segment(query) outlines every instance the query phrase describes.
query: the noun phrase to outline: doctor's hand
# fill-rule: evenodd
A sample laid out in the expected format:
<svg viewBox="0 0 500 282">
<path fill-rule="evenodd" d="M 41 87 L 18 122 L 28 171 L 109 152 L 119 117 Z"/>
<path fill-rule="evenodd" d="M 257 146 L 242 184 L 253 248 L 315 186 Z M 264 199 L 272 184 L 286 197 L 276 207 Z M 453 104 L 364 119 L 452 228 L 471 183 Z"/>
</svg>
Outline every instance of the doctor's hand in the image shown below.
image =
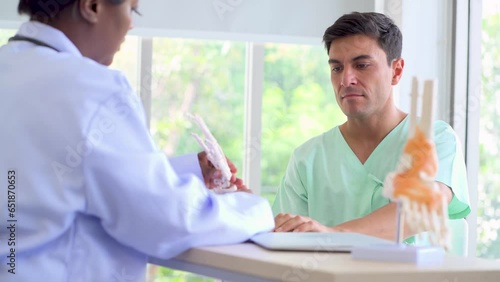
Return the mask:
<svg viewBox="0 0 500 282">
<path fill-rule="evenodd" d="M 204 180 L 205 184 L 207 188 L 212 189 L 216 187 L 215 180 L 222 178 L 222 172 L 216 169 L 212 163 L 207 159 L 207 155 L 205 151 L 198 153 L 198 157 Z M 238 191 L 251 193 L 251 190 L 247 188 L 242 179 L 236 177 L 237 168 L 230 160 L 226 158 L 229 167 L 231 172 L 230 184 L 236 186 Z"/>
<path fill-rule="evenodd" d="M 281 213 L 275 217 L 275 227 L 274 232 L 333 232 L 338 231 L 333 228 L 323 225 L 316 221 L 308 217 L 304 216 L 295 215 L 291 214 Z"/>
</svg>

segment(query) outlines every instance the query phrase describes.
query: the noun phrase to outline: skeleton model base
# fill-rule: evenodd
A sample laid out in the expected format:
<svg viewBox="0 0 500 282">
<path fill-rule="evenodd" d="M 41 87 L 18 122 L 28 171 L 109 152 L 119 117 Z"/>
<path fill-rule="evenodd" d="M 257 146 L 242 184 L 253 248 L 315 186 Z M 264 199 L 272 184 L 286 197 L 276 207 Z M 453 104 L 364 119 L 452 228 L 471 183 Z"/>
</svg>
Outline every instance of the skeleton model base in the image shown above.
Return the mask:
<svg viewBox="0 0 500 282">
<path fill-rule="evenodd" d="M 359 260 L 369 260 L 393 262 L 407 263 L 411 263 L 419 265 L 434 265 L 442 263 L 445 253 L 442 247 L 426 247 L 412 246 L 401 244 L 385 244 L 383 245 L 365 246 L 353 247 L 352 252 L 352 258 Z"/>
<path fill-rule="evenodd" d="M 399 163 L 395 171 L 386 177 L 383 191 L 385 196 L 398 203 L 401 208 L 398 212 L 398 221 L 401 228 L 398 232 L 397 238 L 400 242 L 403 236 L 402 227 L 406 224 L 412 232 L 417 233 L 428 232 L 431 244 L 449 249 L 450 236 L 447 224 L 447 202 L 444 196 L 435 180 L 438 168 L 438 161 L 433 139 L 434 92 L 437 87 L 434 81 L 428 80 L 424 82 L 424 90 L 421 98 L 422 102 L 421 109 L 421 119 L 417 122 L 418 82 L 414 77 L 412 88 L 410 119 L 410 129 L 409 136 Z"/>
<path fill-rule="evenodd" d="M 410 119 L 410 130 L 408 139 L 396 170 L 388 174 L 384 182 L 383 194 L 398 205 L 396 224 L 396 242 L 392 244 L 359 247 L 352 250 L 353 259 L 361 259 L 400 262 L 407 262 L 419 264 L 439 264 L 443 260 L 444 250 L 449 248 L 449 236 L 447 224 L 447 203 L 444 197 L 435 181 L 435 177 L 438 167 L 437 156 L 432 138 L 434 81 L 425 81 L 424 88 L 421 120 L 417 123 L 416 112 L 417 107 L 418 83 L 415 77 L 413 83 Z M 413 233 L 428 232 L 430 241 L 433 246 L 407 246 L 402 243 L 405 223 Z"/>
</svg>

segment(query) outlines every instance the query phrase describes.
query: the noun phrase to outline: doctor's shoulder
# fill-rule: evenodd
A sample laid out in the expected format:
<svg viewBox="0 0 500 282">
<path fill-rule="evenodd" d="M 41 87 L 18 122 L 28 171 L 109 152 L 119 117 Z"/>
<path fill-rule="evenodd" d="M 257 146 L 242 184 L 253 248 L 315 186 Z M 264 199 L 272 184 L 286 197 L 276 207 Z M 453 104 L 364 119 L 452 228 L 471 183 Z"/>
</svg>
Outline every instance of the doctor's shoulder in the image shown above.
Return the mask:
<svg viewBox="0 0 500 282">
<path fill-rule="evenodd" d="M 79 89 L 85 92 L 85 95 L 98 95 L 105 99 L 106 93 L 114 95 L 120 93 L 130 94 L 132 90 L 130 83 L 123 72 L 105 66 L 85 57 L 79 57 L 69 56 L 61 58 L 61 62 L 58 64 L 60 68 L 58 72 L 60 82 L 61 81 L 66 81 L 73 84 L 74 90 Z"/>
</svg>

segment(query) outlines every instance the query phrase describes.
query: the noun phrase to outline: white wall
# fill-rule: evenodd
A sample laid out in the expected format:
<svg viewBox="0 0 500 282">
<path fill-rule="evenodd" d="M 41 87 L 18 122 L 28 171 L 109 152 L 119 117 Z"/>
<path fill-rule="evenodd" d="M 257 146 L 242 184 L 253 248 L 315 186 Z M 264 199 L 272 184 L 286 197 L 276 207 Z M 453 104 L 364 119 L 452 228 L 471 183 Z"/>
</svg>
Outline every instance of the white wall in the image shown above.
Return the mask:
<svg viewBox="0 0 500 282">
<path fill-rule="evenodd" d="M 355 10 L 362 11 L 374 10 L 374 0 L 345 1 L 341 0 L 247 0 L 190 0 L 186 1 L 172 0 L 154 1 L 141 1 L 141 8 L 146 16 L 137 20 L 138 30 L 171 36 L 242 40 L 247 41 L 262 42 L 269 41 L 273 42 L 316 43 L 321 42 L 321 38 L 325 29 L 332 24 L 335 19 L 341 15 Z"/>
<path fill-rule="evenodd" d="M 438 79 L 438 84 L 437 98 L 438 108 L 436 118 L 444 120 L 449 122 L 449 106 L 450 92 L 449 88 L 450 78 L 449 70 L 451 43 L 451 11 L 448 11 L 447 2 L 450 1 L 421 0 L 417 1 L 411 0 L 402 0 L 402 20 L 401 27 L 403 35 L 403 53 L 402 55 L 405 60 L 405 69 L 403 78 L 400 84 L 400 105 L 405 110 L 409 110 L 410 101 L 411 81 L 412 77 L 415 76 L 422 80 L 427 79 Z"/>
<path fill-rule="evenodd" d="M 353 11 L 374 11 L 375 0 L 359 0 L 353 1 L 337 0 L 194 0 L 141 0 L 139 6 L 143 17 L 137 17 L 136 26 L 132 33 L 145 35 L 238 40 L 260 42 L 286 42 L 320 44 L 323 32 L 329 26 L 341 15 Z M 16 13 L 18 0 L 2 0 L 3 4 L 0 13 L 0 28 L 17 27 L 21 19 Z M 46 0 L 53 5 L 57 5 L 59 0 Z"/>
<path fill-rule="evenodd" d="M 0 28 L 16 28 L 18 27 L 20 22 L 26 19 L 26 17 L 20 17 L 17 13 L 17 6 L 19 2 L 18 0 L 2 0 L 2 2 L 0 12 Z"/>
</svg>

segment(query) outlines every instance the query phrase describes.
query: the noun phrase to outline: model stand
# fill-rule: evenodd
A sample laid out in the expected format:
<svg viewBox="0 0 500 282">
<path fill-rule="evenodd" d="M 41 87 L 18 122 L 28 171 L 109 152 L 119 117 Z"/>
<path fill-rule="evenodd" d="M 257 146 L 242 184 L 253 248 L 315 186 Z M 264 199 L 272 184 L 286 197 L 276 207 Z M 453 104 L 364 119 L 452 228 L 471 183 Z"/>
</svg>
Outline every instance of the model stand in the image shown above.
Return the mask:
<svg viewBox="0 0 500 282">
<path fill-rule="evenodd" d="M 385 261 L 421 264 L 440 264 L 443 260 L 445 251 L 448 247 L 449 241 L 447 222 L 447 203 L 434 179 L 437 171 L 437 156 L 433 141 L 433 99 L 436 86 L 434 81 L 428 80 L 424 82 L 424 91 L 422 96 L 421 119 L 417 120 L 418 82 L 414 77 L 412 87 L 410 119 L 410 128 L 407 142 L 396 170 L 388 174 L 384 182 L 384 195 L 397 203 L 396 230 L 396 239 L 394 244 L 377 245 L 352 248 L 352 259 Z M 415 246 L 403 244 L 405 226 L 416 233 L 428 232 L 431 246 Z"/>
</svg>

